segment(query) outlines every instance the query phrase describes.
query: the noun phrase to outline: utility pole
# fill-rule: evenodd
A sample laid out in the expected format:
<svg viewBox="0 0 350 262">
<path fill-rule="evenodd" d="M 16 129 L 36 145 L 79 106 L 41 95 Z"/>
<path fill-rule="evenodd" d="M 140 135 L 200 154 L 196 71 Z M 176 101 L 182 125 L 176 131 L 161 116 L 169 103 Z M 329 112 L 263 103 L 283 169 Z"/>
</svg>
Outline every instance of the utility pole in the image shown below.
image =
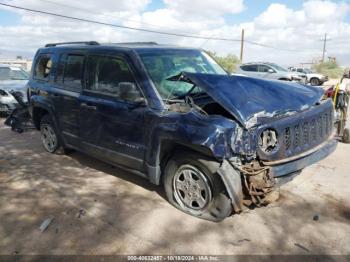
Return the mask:
<svg viewBox="0 0 350 262">
<path fill-rule="evenodd" d="M 242 29 L 241 36 L 241 42 L 240 57 L 240 61 L 243 62 L 243 55 L 244 41 L 244 29 Z"/>
<path fill-rule="evenodd" d="M 325 53 L 326 49 L 327 35 L 325 32 L 324 42 L 323 49 L 322 60 L 322 64 L 324 61 Z"/>
</svg>

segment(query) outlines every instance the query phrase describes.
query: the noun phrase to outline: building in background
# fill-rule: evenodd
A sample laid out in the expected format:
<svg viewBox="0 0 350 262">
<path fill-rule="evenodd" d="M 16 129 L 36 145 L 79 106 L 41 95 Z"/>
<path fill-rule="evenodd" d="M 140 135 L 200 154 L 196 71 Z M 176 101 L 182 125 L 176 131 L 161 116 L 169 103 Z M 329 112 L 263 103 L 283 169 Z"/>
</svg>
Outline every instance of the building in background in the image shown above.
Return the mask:
<svg viewBox="0 0 350 262">
<path fill-rule="evenodd" d="M 13 66 L 19 66 L 24 69 L 24 70 L 29 71 L 31 70 L 32 62 L 32 60 L 27 59 L 23 59 L 23 57 L 21 56 L 17 56 L 16 59 L 0 59 L 0 64 L 7 64 Z"/>
</svg>

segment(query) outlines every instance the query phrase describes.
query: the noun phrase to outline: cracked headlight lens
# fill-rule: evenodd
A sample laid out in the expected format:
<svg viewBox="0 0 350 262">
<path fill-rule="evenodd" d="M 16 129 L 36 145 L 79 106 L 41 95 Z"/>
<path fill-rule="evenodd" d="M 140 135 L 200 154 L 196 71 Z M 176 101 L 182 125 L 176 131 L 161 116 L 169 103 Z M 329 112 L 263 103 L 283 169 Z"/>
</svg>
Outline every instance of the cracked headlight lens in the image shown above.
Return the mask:
<svg viewBox="0 0 350 262">
<path fill-rule="evenodd" d="M 276 131 L 276 130 L 269 128 L 263 131 L 259 137 L 259 146 L 262 151 L 267 154 L 270 154 L 276 152 L 278 148 L 278 138 L 277 140 L 278 135 Z"/>
</svg>

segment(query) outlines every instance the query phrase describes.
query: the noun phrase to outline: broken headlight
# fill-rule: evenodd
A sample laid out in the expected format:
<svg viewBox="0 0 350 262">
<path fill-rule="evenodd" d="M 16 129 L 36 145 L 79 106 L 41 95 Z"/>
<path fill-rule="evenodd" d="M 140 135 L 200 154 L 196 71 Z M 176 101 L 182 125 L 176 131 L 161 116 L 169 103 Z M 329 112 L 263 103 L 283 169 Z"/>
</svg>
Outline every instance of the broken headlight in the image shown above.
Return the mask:
<svg viewBox="0 0 350 262">
<path fill-rule="evenodd" d="M 276 130 L 269 128 L 267 129 L 266 129 L 262 132 L 261 133 L 259 137 L 259 146 L 262 151 L 267 154 L 271 154 L 277 151 L 279 145 L 278 144 L 278 135 L 276 131 Z"/>
</svg>

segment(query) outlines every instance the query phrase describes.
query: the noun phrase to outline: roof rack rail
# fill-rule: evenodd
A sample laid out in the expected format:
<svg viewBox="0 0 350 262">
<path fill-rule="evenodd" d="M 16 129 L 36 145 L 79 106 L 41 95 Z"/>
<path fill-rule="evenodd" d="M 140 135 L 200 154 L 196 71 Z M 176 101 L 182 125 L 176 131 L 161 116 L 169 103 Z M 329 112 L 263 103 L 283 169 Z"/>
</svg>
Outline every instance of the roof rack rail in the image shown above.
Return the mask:
<svg viewBox="0 0 350 262">
<path fill-rule="evenodd" d="M 63 45 L 78 44 L 93 45 L 101 45 L 98 42 L 94 41 L 82 41 L 78 42 L 68 42 L 54 43 L 50 43 L 45 45 L 45 47 L 53 47 L 59 45 Z"/>
<path fill-rule="evenodd" d="M 121 42 L 115 43 L 113 44 L 126 45 L 158 45 L 158 43 L 156 42 L 149 41 L 151 42 Z"/>
</svg>

